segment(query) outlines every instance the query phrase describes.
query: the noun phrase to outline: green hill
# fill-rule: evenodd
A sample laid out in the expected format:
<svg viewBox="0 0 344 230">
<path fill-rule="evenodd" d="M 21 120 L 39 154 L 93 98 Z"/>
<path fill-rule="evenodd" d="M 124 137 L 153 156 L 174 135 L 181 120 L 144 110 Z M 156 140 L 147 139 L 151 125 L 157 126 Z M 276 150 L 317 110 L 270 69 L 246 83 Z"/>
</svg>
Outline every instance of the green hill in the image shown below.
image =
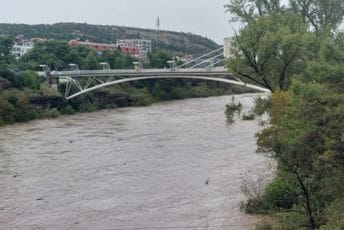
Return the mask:
<svg viewBox="0 0 344 230">
<path fill-rule="evenodd" d="M 197 55 L 206 53 L 219 47 L 215 42 L 202 36 L 189 33 L 166 31 L 160 31 L 159 36 L 155 30 L 150 29 L 134 28 L 109 25 L 92 25 L 84 23 L 70 23 L 42 24 L 36 25 L 0 23 L 0 34 L 13 35 L 11 36 L 23 35 L 27 38 L 40 37 L 48 39 L 68 40 L 72 39 L 89 40 L 94 42 L 113 43 L 121 39 L 139 39 L 143 38 L 152 40 L 152 44 L 153 48 L 156 48 L 158 43 L 160 48 L 165 49 L 172 50 L 178 53 Z"/>
</svg>

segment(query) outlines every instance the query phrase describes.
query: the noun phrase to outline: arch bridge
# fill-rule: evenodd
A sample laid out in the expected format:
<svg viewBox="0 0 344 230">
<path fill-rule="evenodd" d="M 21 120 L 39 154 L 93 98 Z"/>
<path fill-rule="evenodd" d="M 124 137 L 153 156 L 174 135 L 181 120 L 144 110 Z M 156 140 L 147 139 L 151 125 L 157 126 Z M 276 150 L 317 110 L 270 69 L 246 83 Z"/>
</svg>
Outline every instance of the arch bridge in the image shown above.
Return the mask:
<svg viewBox="0 0 344 230">
<path fill-rule="evenodd" d="M 270 92 L 270 90 L 262 87 L 251 84 L 248 84 L 236 78 L 223 67 L 213 67 L 223 61 L 222 54 L 223 46 L 221 48 L 183 64 L 175 67 L 173 61 L 169 61 L 170 67 L 169 69 L 141 69 L 138 64 L 135 69 L 112 70 L 104 63 L 102 70 L 82 70 L 76 69 L 69 71 L 46 71 L 46 77 L 51 85 L 53 83 L 58 84 L 62 82 L 66 82 L 65 93 L 64 97 L 68 100 L 83 94 L 100 88 L 122 83 L 126 82 L 150 79 L 176 78 L 197 79 L 220 82 L 243 86 L 263 92 Z"/>
</svg>

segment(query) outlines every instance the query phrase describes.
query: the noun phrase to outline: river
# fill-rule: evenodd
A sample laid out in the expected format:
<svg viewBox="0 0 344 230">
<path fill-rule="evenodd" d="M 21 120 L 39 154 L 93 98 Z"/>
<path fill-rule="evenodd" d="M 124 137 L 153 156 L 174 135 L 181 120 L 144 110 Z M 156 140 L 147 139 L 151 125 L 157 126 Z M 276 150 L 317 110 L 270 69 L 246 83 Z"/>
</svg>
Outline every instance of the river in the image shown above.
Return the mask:
<svg viewBox="0 0 344 230">
<path fill-rule="evenodd" d="M 240 188 L 242 182 L 248 178 L 252 183 L 261 178 L 271 177 L 270 159 L 255 153 L 256 148 L 254 134 L 259 130 L 258 121 L 237 121 L 230 125 L 226 124 L 224 113 L 225 104 L 231 102 L 231 96 L 181 100 L 159 103 L 146 107 L 132 107 L 60 117 L 52 120 L 38 120 L 27 123 L 11 125 L 0 129 L 0 229 L 147 229 L 253 229 L 256 218 L 240 212 L 240 203 L 246 199 Z M 244 112 L 252 107 L 254 94 L 236 95 L 235 99 L 243 104 Z"/>
</svg>

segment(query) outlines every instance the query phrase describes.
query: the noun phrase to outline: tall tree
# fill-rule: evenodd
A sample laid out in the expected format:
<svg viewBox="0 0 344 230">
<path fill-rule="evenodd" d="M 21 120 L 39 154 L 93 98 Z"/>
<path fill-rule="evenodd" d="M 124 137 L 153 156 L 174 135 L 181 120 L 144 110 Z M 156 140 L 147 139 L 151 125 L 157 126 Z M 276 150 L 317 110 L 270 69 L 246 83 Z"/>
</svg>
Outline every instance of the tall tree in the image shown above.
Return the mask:
<svg viewBox="0 0 344 230">
<path fill-rule="evenodd" d="M 292 78 L 303 70 L 306 56 L 306 48 L 311 36 L 307 31 L 307 27 L 302 22 L 301 18 L 296 15 L 290 14 L 282 15 L 278 13 L 273 13 L 270 15 L 262 16 L 254 19 L 244 27 L 234 39 L 232 43 L 231 56 L 228 66 L 240 78 L 265 87 L 273 91 L 277 89 L 284 90 L 289 86 Z"/>
<path fill-rule="evenodd" d="M 228 4 L 225 5 L 226 10 L 232 14 L 232 21 L 239 21 L 244 22 L 246 23 L 251 21 L 260 16 L 268 15 L 274 12 L 279 12 L 279 13 L 283 12 L 285 8 L 283 5 L 280 0 L 230 0 Z"/>
<path fill-rule="evenodd" d="M 13 39 L 9 36 L 0 35 L 0 68 L 6 68 L 10 65 L 8 64 L 14 63 L 14 58 L 12 54 L 11 56 L 11 52 L 10 52 L 13 45 Z"/>
<path fill-rule="evenodd" d="M 320 35 L 323 33 L 327 33 L 333 31 L 335 31 L 338 27 L 343 21 L 344 11 L 344 1 L 340 0 L 290 0 L 290 5 L 293 10 L 300 13 L 303 17 L 305 21 L 309 23 L 318 35 Z"/>
</svg>

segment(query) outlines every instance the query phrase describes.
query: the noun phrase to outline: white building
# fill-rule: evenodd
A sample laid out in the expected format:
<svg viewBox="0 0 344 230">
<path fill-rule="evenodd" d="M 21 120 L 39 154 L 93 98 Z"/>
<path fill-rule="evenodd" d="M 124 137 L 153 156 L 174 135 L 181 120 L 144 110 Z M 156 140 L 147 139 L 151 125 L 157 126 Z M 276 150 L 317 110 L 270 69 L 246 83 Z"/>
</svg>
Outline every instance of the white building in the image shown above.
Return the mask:
<svg viewBox="0 0 344 230">
<path fill-rule="evenodd" d="M 231 43 L 233 40 L 233 38 L 231 37 L 226 37 L 228 38 L 224 38 L 224 56 L 225 58 L 229 58 L 231 55 L 230 48 L 231 50 Z"/>
<path fill-rule="evenodd" d="M 16 59 L 19 59 L 21 57 L 31 49 L 33 48 L 33 45 L 34 43 L 30 41 L 16 41 L 13 46 L 11 51 L 12 55 L 14 55 Z"/>
<path fill-rule="evenodd" d="M 117 41 L 117 45 L 121 47 L 123 46 L 126 47 L 130 47 L 134 48 L 135 47 L 139 49 L 139 57 L 143 59 L 147 58 L 147 55 L 151 50 L 152 49 L 151 40 L 141 39 L 124 39 Z"/>
</svg>

